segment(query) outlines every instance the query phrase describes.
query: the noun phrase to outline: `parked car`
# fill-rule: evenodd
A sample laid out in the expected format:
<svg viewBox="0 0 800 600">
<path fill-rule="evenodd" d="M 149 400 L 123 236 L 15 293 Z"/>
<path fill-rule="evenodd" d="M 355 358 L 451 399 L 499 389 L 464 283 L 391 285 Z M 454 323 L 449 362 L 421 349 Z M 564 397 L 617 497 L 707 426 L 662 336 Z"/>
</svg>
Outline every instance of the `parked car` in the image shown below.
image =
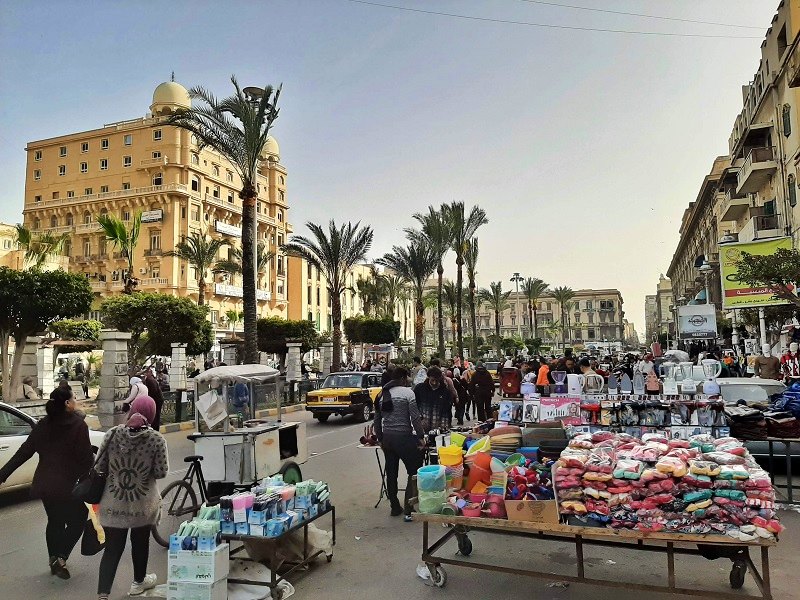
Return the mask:
<svg viewBox="0 0 800 600">
<path fill-rule="evenodd" d="M 488 361 L 490 362 L 485 362 L 485 366 L 491 375 L 496 386 L 500 386 L 500 375 L 501 363 L 497 361 Z"/>
<path fill-rule="evenodd" d="M 368 421 L 372 415 L 376 398 L 381 389 L 381 373 L 369 372 L 339 372 L 328 375 L 320 388 L 307 392 L 306 407 L 319 422 L 326 422 L 331 415 L 337 415 L 341 416 L 353 414 L 358 422 Z"/>
<path fill-rule="evenodd" d="M 24 442 L 36 423 L 37 419 L 10 405 L 0 402 L 0 465 L 5 464 L 17 451 Z M 34 454 L 33 457 L 16 470 L 0 488 L 1 493 L 23 488 L 31 484 L 38 462 L 38 454 Z M 91 444 L 99 449 L 105 434 L 101 431 L 89 430 Z"/>
<path fill-rule="evenodd" d="M 735 404 L 740 400 L 745 400 L 748 404 L 755 403 L 768 403 L 771 395 L 780 394 L 787 388 L 782 382 L 776 380 L 752 377 L 753 378 L 718 378 L 717 381 L 720 387 L 721 395 L 727 404 Z"/>
</svg>

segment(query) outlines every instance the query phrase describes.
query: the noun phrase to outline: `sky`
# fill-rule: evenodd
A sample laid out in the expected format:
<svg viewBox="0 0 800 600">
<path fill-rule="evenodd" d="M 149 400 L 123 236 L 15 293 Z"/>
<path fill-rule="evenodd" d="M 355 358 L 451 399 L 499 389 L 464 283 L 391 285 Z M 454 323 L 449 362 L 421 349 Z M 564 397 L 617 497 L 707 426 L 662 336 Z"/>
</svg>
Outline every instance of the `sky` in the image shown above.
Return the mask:
<svg viewBox="0 0 800 600">
<path fill-rule="evenodd" d="M 286 169 L 290 220 L 301 234 L 305 222 L 360 221 L 374 228 L 373 258 L 404 242 L 402 228 L 414 225 L 412 214 L 454 199 L 485 208 L 490 222 L 480 229 L 479 286 L 500 280 L 510 290 L 513 272 L 574 288 L 619 288 L 627 318 L 644 332 L 644 295 L 654 293 L 660 272 L 666 272 L 679 237 L 680 218 L 718 155 L 725 154 L 733 122 L 742 106 L 741 88 L 756 73 L 762 40 L 779 0 L 553 0 L 375 0 L 379 4 L 416 9 L 411 11 L 346 0 L 180 1 L 97 2 L 5 0 L 0 11 L 0 161 L 5 176 L 0 197 L 0 222 L 21 221 L 27 142 L 145 115 L 155 87 L 175 73 L 175 80 L 187 86 L 202 85 L 221 97 L 231 93 L 230 75 L 235 74 L 242 85 L 283 84 L 280 113 L 273 130 Z M 563 7 L 553 3 L 663 17 L 658 19 Z M 623 34 L 584 29 L 606 29 L 716 37 Z M 455 276 L 455 257 L 447 258 L 446 276 Z M 692 23 L 685 20 L 744 25 L 748 28 Z M 548 24 L 543 27 L 482 19 Z M 471 19 L 425 13 L 418 10 L 448 13 Z"/>
</svg>

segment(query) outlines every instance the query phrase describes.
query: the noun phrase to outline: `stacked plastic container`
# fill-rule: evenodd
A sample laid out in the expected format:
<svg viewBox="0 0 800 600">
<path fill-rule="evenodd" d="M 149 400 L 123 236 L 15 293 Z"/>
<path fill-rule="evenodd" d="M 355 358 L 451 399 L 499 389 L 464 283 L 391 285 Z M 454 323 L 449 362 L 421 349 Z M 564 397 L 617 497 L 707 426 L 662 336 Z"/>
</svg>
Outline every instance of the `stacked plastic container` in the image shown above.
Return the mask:
<svg viewBox="0 0 800 600">
<path fill-rule="evenodd" d="M 446 476 L 446 467 L 443 465 L 431 465 L 420 468 L 417 472 L 417 483 L 419 498 L 419 512 L 432 514 L 441 513 L 443 506 L 447 499 L 447 494 L 446 487 L 447 483 Z"/>
</svg>

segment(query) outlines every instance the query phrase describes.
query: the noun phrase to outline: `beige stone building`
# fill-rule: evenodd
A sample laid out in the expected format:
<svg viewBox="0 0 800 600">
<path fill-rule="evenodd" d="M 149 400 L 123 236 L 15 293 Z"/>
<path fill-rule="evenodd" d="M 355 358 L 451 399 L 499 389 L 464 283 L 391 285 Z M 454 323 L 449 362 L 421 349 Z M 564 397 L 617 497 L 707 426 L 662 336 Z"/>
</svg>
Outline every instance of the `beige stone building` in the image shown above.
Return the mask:
<svg viewBox="0 0 800 600">
<path fill-rule="evenodd" d="M 676 326 L 674 316 L 674 302 L 671 281 L 662 274 L 661 274 L 658 282 L 656 294 L 656 326 L 658 333 L 666 333 L 671 341 L 675 339 Z"/>
<path fill-rule="evenodd" d="M 0 266 L 3 266 L 18 270 L 22 270 L 28 267 L 29 265 L 25 258 L 25 253 L 24 249 L 20 249 L 17 242 L 16 229 L 14 225 L 4 223 L 0 223 Z M 55 270 L 61 268 L 67 270 L 69 262 L 66 256 L 50 256 L 41 267 L 45 270 Z"/>
<path fill-rule="evenodd" d="M 645 295 L 645 330 L 646 342 L 648 344 L 657 338 L 657 313 L 656 294 Z"/>
<path fill-rule="evenodd" d="M 237 247 L 241 240 L 241 180 L 227 160 L 209 148 L 200 149 L 191 133 L 161 124 L 165 116 L 191 104 L 186 88 L 173 81 L 160 84 L 155 90 L 147 116 L 108 124 L 96 129 L 30 142 L 27 146 L 26 182 L 23 214 L 25 224 L 35 232 L 67 232 L 72 236 L 66 250 L 70 270 L 86 274 L 98 299 L 121 292 L 126 259 L 104 239 L 96 219 L 99 214 L 110 213 L 130 224 L 135 214 L 142 212 L 141 236 L 133 258 L 134 274 L 140 281 L 138 289 L 197 298 L 197 273 L 183 261 L 163 255 L 179 241 L 194 232 L 225 238 Z M 258 314 L 287 316 L 286 258 L 277 250 L 293 230 L 288 221 L 288 205 L 286 197 L 286 169 L 281 165 L 278 143 L 270 137 L 260 166 L 258 178 L 258 239 L 278 254 L 258 281 Z M 222 327 L 226 310 L 242 310 L 242 287 L 237 277 L 209 276 L 206 296 L 211 312 L 211 320 Z M 219 258 L 226 258 L 228 250 L 223 249 Z"/>
</svg>

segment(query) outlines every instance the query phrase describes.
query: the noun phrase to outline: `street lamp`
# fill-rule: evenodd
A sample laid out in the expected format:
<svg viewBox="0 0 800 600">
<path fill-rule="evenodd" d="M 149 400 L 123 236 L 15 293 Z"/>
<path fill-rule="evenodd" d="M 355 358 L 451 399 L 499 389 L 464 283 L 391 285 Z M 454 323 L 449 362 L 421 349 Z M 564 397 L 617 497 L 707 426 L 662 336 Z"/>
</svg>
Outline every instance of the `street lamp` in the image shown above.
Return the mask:
<svg viewBox="0 0 800 600">
<path fill-rule="evenodd" d="M 709 289 L 709 277 L 713 269 L 713 268 L 705 259 L 702 264 L 698 267 L 698 271 L 703 275 L 705 283 L 705 288 L 706 304 L 710 304 Z"/>
<path fill-rule="evenodd" d="M 516 289 L 516 304 L 515 308 L 518 334 L 521 340 L 522 337 L 521 326 L 521 319 L 519 309 L 519 283 L 525 279 L 517 272 L 515 272 L 510 280 L 510 281 L 515 283 Z"/>
</svg>

